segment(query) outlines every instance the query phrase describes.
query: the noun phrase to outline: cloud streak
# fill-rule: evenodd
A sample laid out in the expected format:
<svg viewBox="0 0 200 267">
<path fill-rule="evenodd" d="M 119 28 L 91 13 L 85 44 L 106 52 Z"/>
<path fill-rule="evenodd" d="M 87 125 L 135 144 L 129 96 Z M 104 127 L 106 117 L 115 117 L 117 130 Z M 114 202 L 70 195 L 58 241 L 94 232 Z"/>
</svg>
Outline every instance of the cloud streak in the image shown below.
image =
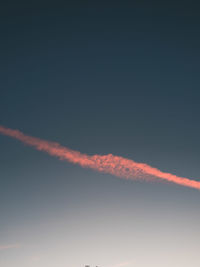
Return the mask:
<svg viewBox="0 0 200 267">
<path fill-rule="evenodd" d="M 95 155 L 91 156 L 86 154 L 83 154 L 78 151 L 72 150 L 57 143 L 43 140 L 33 137 L 24 134 L 18 130 L 14 130 L 0 125 L 0 133 L 4 135 L 9 136 L 18 140 L 22 142 L 27 145 L 31 146 L 40 151 L 43 151 L 47 153 L 52 156 L 55 156 L 61 160 L 65 160 L 71 163 L 80 165 L 85 168 L 89 168 L 100 172 L 107 173 L 111 174 L 118 177 L 133 180 L 143 180 L 150 181 L 156 178 L 156 180 L 171 182 L 183 186 L 194 188 L 200 190 L 200 181 L 196 181 L 185 177 L 180 177 L 170 173 L 163 172 L 156 168 L 150 166 L 144 163 L 139 163 L 132 160 L 110 154 L 106 155 Z"/>
<path fill-rule="evenodd" d="M 5 250 L 10 249 L 17 248 L 21 245 L 17 244 L 10 244 L 8 245 L 0 245 L 0 251 L 3 250 Z"/>
</svg>

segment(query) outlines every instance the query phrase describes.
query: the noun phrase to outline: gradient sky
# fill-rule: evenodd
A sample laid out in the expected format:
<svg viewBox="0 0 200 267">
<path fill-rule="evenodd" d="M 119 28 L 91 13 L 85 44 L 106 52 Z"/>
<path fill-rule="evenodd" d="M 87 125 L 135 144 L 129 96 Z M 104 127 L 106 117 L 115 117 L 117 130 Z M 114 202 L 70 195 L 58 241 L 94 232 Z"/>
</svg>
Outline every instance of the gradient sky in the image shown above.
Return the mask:
<svg viewBox="0 0 200 267">
<path fill-rule="evenodd" d="M 162 170 L 193 179 L 200 180 L 199 162 L 200 137 L 200 80 L 199 76 L 200 62 L 200 27 L 199 6 L 186 1 L 162 1 L 158 4 L 152 1 L 136 1 L 131 5 L 118 2 L 113 5 L 83 1 L 48 1 L 48 5 L 42 1 L 7 2 L 1 7 L 0 14 L 1 49 L 0 74 L 0 124 L 46 140 L 56 141 L 63 145 L 90 155 L 111 153 L 149 164 Z M 23 145 L 19 141 L 0 135 L 0 265 L 4 267 L 82 267 L 87 264 L 92 266 L 109 267 L 125 266 L 130 267 L 200 267 L 199 251 L 200 245 L 200 192 L 190 188 L 185 188 L 174 184 L 137 182 L 122 180 L 112 176 L 81 168 L 62 161 Z"/>
</svg>

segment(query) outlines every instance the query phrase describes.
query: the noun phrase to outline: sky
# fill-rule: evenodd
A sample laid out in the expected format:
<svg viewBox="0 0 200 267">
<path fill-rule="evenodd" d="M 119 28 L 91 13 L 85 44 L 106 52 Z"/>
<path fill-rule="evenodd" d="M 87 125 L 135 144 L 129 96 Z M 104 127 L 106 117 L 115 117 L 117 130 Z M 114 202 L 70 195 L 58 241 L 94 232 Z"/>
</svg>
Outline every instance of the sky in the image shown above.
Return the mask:
<svg viewBox="0 0 200 267">
<path fill-rule="evenodd" d="M 135 1 L 131 4 L 124 2 L 111 3 L 80 1 L 14 1 L 5 1 L 0 11 L 1 52 L 0 71 L 0 125 L 19 130 L 28 135 L 59 143 L 63 146 L 91 155 L 97 154 L 101 155 L 112 154 L 151 165 L 163 171 L 200 181 L 199 163 L 200 109 L 199 73 L 200 63 L 200 28 L 199 5 L 186 1 Z M 6 136 L 0 135 L 0 265 L 4 267 L 80 267 L 86 265 L 104 267 L 161 267 L 200 267 L 199 253 L 200 241 L 200 194 L 198 190 L 164 182 L 131 181 L 117 178 L 110 174 L 99 173 L 55 158 L 34 149 Z"/>
</svg>

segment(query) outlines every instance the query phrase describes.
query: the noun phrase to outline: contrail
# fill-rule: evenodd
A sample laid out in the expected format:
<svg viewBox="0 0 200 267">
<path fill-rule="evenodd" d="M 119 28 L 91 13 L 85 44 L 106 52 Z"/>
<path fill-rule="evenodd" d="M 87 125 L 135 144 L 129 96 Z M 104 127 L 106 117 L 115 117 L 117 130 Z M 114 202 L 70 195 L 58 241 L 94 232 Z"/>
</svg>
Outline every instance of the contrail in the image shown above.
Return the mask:
<svg viewBox="0 0 200 267">
<path fill-rule="evenodd" d="M 122 178 L 134 180 L 142 180 L 140 179 L 149 180 L 156 178 L 165 181 L 172 182 L 180 185 L 197 189 L 200 189 L 200 181 L 197 181 L 182 177 L 177 176 L 170 173 L 163 172 L 158 169 L 143 163 L 138 163 L 132 160 L 110 154 L 106 155 L 94 155 L 92 156 L 78 152 L 62 146 L 60 144 L 43 140 L 23 134 L 22 132 L 1 126 L 0 127 L 0 133 L 2 134 L 19 140 L 25 144 L 31 146 L 40 151 L 44 151 L 50 155 L 55 156 L 62 160 L 65 160 L 74 164 L 77 164 L 83 167 L 92 169 L 96 170 L 100 172 L 108 173 L 116 176 Z"/>
</svg>

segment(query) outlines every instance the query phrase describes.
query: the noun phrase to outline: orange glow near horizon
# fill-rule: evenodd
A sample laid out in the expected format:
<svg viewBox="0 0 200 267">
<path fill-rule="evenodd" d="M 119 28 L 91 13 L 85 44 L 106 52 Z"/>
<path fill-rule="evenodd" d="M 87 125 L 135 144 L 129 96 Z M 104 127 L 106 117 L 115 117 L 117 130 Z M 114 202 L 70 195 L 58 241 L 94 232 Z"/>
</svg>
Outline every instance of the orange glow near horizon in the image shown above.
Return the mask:
<svg viewBox="0 0 200 267">
<path fill-rule="evenodd" d="M 194 188 L 200 190 L 200 181 L 197 181 L 182 177 L 177 176 L 170 173 L 163 172 L 156 168 L 150 166 L 144 163 L 138 163 L 132 160 L 110 154 L 106 155 L 94 155 L 92 156 L 78 152 L 62 146 L 60 144 L 43 140 L 23 134 L 22 132 L 1 126 L 0 127 L 0 133 L 4 135 L 9 136 L 18 140 L 19 140 L 25 144 L 31 146 L 40 151 L 44 151 L 50 155 L 55 156 L 62 160 L 65 160 L 74 164 L 77 164 L 83 167 L 92 169 L 96 170 L 100 172 L 108 173 L 118 177 L 127 179 L 136 180 L 144 180 L 149 181 L 153 179 L 166 181 L 175 183 L 184 186 Z"/>
</svg>

